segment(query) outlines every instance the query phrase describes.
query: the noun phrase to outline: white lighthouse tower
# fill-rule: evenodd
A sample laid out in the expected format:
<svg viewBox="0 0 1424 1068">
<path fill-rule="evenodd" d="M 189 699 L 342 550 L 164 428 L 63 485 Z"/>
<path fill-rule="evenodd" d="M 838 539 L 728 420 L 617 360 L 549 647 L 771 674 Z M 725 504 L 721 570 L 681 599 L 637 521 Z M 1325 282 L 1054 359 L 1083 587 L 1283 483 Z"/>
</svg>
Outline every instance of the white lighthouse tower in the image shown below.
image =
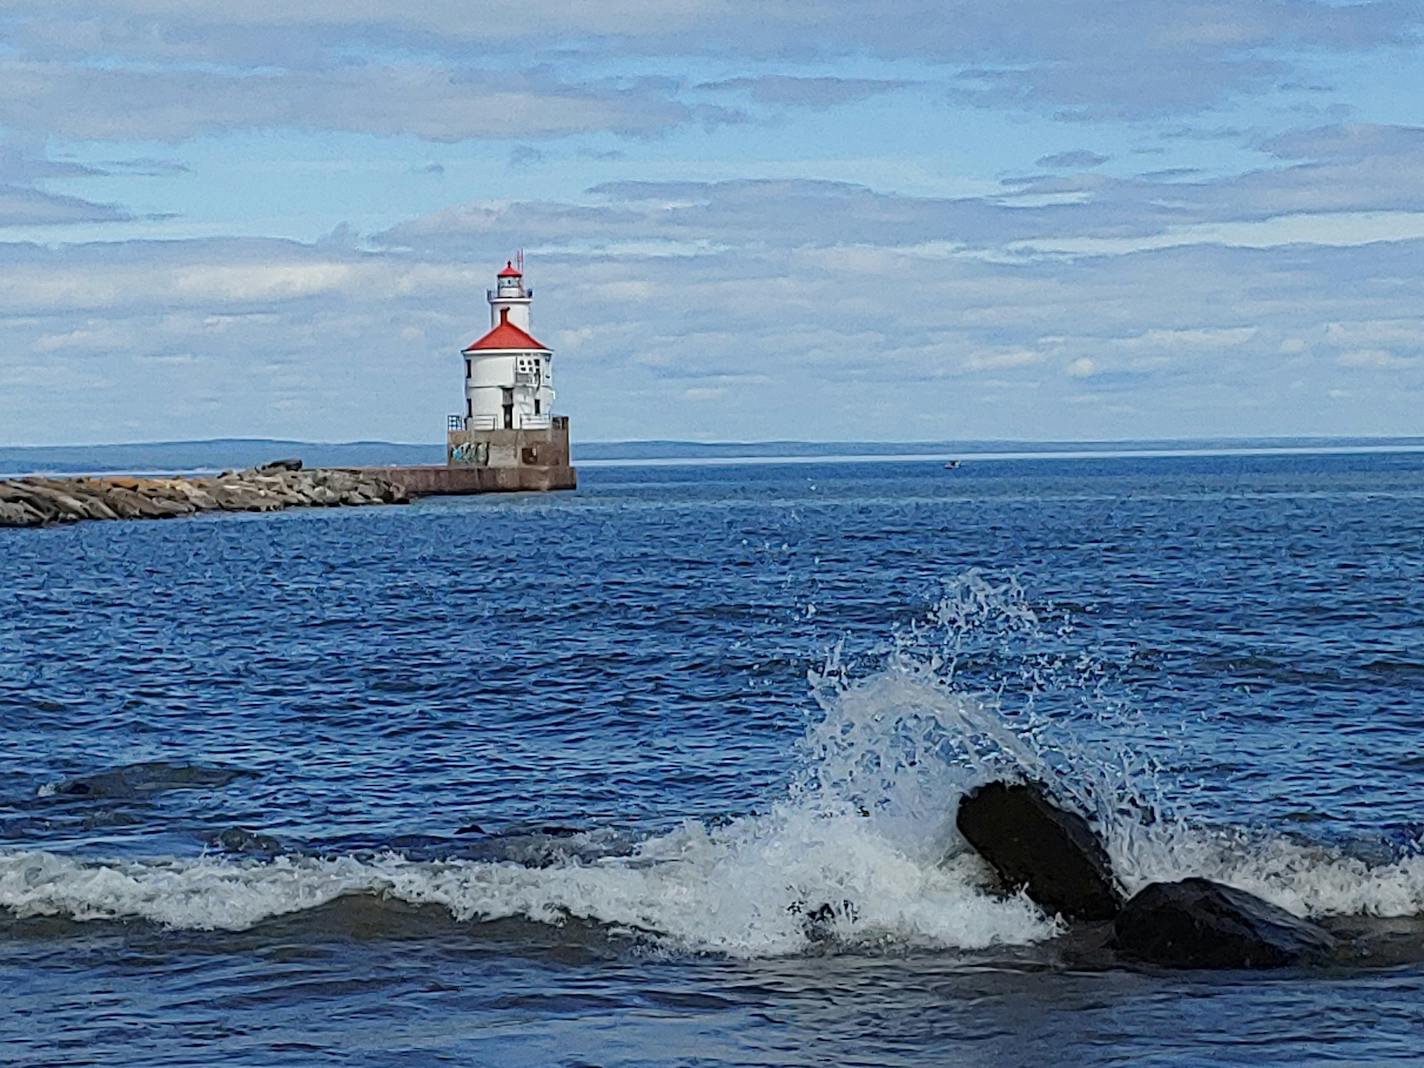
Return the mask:
<svg viewBox="0 0 1424 1068">
<path fill-rule="evenodd" d="M 524 284 L 522 254 L 518 266 L 511 260 L 497 274 L 495 288 L 487 290 L 491 329 L 461 351 L 464 362 L 464 414 L 450 417 L 447 436 L 449 464 L 457 466 L 560 469 L 567 472 L 570 485 L 568 418 L 553 415 L 553 352 L 530 334 L 533 291 Z"/>
<path fill-rule="evenodd" d="M 552 373 L 552 351 L 530 335 L 533 291 L 524 285 L 523 273 L 510 262 L 498 273 L 496 288 L 486 291 L 491 315 L 491 330 L 462 351 L 465 360 L 466 430 L 546 429 L 550 426 L 554 396 Z"/>
</svg>

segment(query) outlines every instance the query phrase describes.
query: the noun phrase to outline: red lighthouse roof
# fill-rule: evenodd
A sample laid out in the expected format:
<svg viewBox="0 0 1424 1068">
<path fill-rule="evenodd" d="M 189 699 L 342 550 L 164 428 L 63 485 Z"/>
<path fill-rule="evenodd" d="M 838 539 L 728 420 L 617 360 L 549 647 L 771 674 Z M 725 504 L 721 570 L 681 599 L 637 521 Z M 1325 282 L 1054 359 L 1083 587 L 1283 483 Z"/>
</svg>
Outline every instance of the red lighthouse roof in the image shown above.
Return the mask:
<svg viewBox="0 0 1424 1068">
<path fill-rule="evenodd" d="M 511 260 L 506 262 L 506 267 L 499 272 L 497 276 L 499 278 L 522 277 L 522 272 L 514 267 Z"/>
<path fill-rule="evenodd" d="M 500 308 L 500 323 L 482 337 L 468 346 L 463 352 L 494 350 L 534 350 L 552 352 L 523 329 L 508 321 L 509 308 Z"/>
</svg>

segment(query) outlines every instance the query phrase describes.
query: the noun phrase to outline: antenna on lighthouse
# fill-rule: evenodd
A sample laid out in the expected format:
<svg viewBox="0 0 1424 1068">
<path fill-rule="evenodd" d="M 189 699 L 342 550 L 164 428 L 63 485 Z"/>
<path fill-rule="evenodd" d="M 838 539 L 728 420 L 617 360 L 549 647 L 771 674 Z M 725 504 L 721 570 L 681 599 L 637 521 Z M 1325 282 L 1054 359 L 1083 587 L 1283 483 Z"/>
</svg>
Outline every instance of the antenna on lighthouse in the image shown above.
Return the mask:
<svg viewBox="0 0 1424 1068">
<path fill-rule="evenodd" d="M 522 248 L 516 252 L 516 260 L 517 266 L 522 275 L 524 268 L 524 252 Z"/>
</svg>

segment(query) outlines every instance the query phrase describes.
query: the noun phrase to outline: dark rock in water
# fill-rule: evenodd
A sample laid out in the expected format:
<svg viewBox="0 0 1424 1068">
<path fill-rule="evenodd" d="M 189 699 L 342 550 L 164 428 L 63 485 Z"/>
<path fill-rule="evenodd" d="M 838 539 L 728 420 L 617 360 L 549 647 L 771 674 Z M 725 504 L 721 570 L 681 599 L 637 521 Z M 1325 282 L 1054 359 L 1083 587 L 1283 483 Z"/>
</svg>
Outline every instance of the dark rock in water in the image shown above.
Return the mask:
<svg viewBox="0 0 1424 1068">
<path fill-rule="evenodd" d="M 279 855 L 283 850 L 282 844 L 276 839 L 268 835 L 238 827 L 230 827 L 216 834 L 209 839 L 209 844 L 229 852 L 248 854 Z"/>
<path fill-rule="evenodd" d="M 295 472 L 303 469 L 303 461 L 298 458 L 284 458 L 265 463 L 256 468 L 256 471 L 263 473 L 279 471 Z"/>
<path fill-rule="evenodd" d="M 1268 968 L 1327 962 L 1334 954 L 1337 942 L 1327 931 L 1247 892 L 1202 878 L 1189 878 L 1178 882 L 1149 884 L 1125 904 L 1114 922 L 1115 946 L 1121 954 L 1144 962 L 1180 968 Z"/>
<path fill-rule="evenodd" d="M 65 797 L 136 798 L 173 790 L 211 788 L 224 786 L 250 773 L 240 769 L 226 768 L 158 761 L 121 766 L 88 776 L 66 780 L 54 785 L 51 793 Z"/>
<path fill-rule="evenodd" d="M 1122 899 L 1104 848 L 1083 817 L 1055 805 L 1040 785 L 994 782 L 973 790 L 961 800 L 955 824 L 970 844 L 992 866 L 1009 889 L 1023 889 L 1031 899 L 1050 912 L 1077 919 L 1106 920 L 1115 917 Z"/>
</svg>

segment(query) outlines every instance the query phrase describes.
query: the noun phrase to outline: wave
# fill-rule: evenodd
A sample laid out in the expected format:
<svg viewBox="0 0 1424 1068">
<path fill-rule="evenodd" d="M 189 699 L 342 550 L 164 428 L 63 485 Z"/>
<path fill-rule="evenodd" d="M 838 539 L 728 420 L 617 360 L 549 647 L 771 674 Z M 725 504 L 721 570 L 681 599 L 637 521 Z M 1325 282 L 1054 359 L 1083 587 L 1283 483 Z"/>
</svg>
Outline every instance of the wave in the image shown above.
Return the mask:
<svg viewBox="0 0 1424 1068">
<path fill-rule="evenodd" d="M 987 886 L 985 870 L 966 852 L 944 858 L 906 853 L 860 816 L 818 817 L 786 810 L 713 829 L 696 822 L 644 840 L 631 855 L 530 867 L 514 862 L 414 861 L 397 854 L 330 857 L 283 856 L 262 862 L 212 857 L 100 862 L 36 851 L 0 854 L 0 907 L 20 918 L 57 917 L 75 921 L 140 920 L 176 929 L 242 931 L 281 917 L 310 914 L 345 898 L 362 897 L 414 906 L 437 906 L 457 922 L 477 924 L 513 919 L 558 926 L 583 920 L 678 951 L 756 957 L 800 953 L 827 941 L 844 948 L 930 948 L 972 950 L 1039 942 L 1061 933 L 1061 927 L 1022 897 L 1000 897 Z M 1303 915 L 1400 917 L 1424 914 L 1424 857 L 1373 865 L 1343 853 L 1279 839 L 1247 845 L 1235 837 L 1175 833 L 1145 865 L 1137 852 L 1129 885 L 1198 874 L 1236 885 Z"/>
<path fill-rule="evenodd" d="M 1338 849 L 1202 826 L 1170 812 L 1157 763 L 1120 745 L 1105 754 L 1084 742 L 1084 724 L 1110 728 L 1131 710 L 1093 699 L 1082 658 L 1045 652 L 1045 627 L 1016 586 L 972 573 L 957 582 L 934 613 L 900 632 L 873 666 L 848 665 L 836 649 L 809 681 L 820 712 L 800 744 L 799 770 L 779 800 L 719 826 L 692 821 L 629 843 L 623 834 L 595 828 L 545 846 L 537 864 L 514 851 L 497 859 L 412 859 L 398 852 L 329 856 L 159 858 L 141 861 L 97 861 L 37 851 L 0 853 L 0 907 L 18 918 L 57 917 L 73 921 L 144 921 L 176 929 L 242 931 L 285 917 L 316 916 L 334 902 L 355 898 L 437 909 L 467 926 L 513 920 L 556 926 L 587 922 L 676 951 L 756 957 L 801 953 L 818 946 L 975 950 L 1043 942 L 1064 929 L 1025 898 L 995 893 L 986 868 L 952 826 L 956 800 L 975 785 L 1007 774 L 1040 778 L 1094 819 L 1129 892 L 1150 881 L 1202 875 L 1241 887 L 1304 916 L 1414 916 L 1424 913 L 1424 857 L 1408 856 L 1372 864 Z M 1075 698 L 1072 715 L 1044 712 L 1053 690 L 1067 688 Z M 983 675 L 985 644 L 995 648 L 998 678 Z"/>
<path fill-rule="evenodd" d="M 748 957 L 799 952 L 816 939 L 833 938 L 839 942 L 973 948 L 1049 937 L 1057 928 L 1024 899 L 991 897 L 956 865 L 942 867 L 907 856 L 873 833 L 858 817 L 821 819 L 789 812 L 780 818 L 745 819 L 715 830 L 696 823 L 645 840 L 632 855 L 534 868 L 511 862 L 412 861 L 398 855 L 326 858 L 284 856 L 260 863 L 211 858 L 97 863 L 41 852 L 0 855 L 0 906 L 21 917 L 58 916 L 78 920 L 139 919 L 182 929 L 245 930 L 277 916 L 309 911 L 353 894 L 419 905 L 440 905 L 456 920 L 485 922 L 516 918 L 557 925 L 575 918 L 654 938 L 673 949 Z"/>
</svg>

